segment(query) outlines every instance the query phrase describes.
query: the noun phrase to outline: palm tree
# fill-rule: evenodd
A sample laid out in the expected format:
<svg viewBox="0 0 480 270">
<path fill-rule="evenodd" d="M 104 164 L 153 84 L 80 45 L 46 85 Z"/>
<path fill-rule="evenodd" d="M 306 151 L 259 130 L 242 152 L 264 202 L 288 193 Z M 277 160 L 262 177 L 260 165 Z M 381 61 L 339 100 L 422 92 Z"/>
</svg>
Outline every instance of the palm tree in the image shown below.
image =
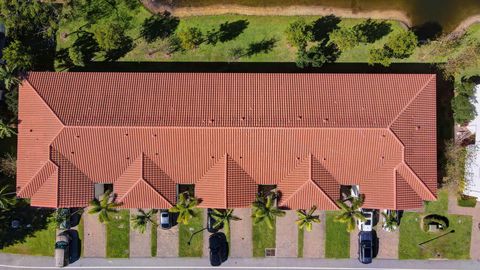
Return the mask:
<svg viewBox="0 0 480 270">
<path fill-rule="evenodd" d="M 0 190 L 0 209 L 6 210 L 7 209 L 11 206 L 15 204 L 16 199 L 15 196 L 10 196 L 16 193 L 14 192 L 8 192 L 9 185 L 4 185 Z"/>
<path fill-rule="evenodd" d="M 110 220 L 110 214 L 118 212 L 117 207 L 121 206 L 121 203 L 119 203 L 115 202 L 115 196 L 111 195 L 112 190 L 107 190 L 102 196 L 100 200 L 96 199 L 96 198 L 90 202 L 90 206 L 93 207 L 87 212 L 90 214 L 98 214 L 99 221 L 102 223 L 108 223 Z"/>
<path fill-rule="evenodd" d="M 154 209 L 150 209 L 150 210 L 146 212 L 142 209 L 138 209 L 139 213 L 131 216 L 132 228 L 136 229 L 137 230 L 141 233 L 143 234 L 146 230 L 147 226 L 149 223 L 155 226 L 159 225 L 154 221 L 154 216 L 157 212 L 158 211 Z"/>
<path fill-rule="evenodd" d="M 253 203 L 253 211 L 252 218 L 254 218 L 254 224 L 257 224 L 263 221 L 265 221 L 267 225 L 270 229 L 273 229 L 273 224 L 276 217 L 282 217 L 286 215 L 285 211 L 278 209 L 274 204 L 276 197 L 276 193 L 271 193 L 268 195 L 257 195 L 256 199 Z"/>
<path fill-rule="evenodd" d="M 307 212 L 306 210 L 297 210 L 298 219 L 296 222 L 298 225 L 300 229 L 306 229 L 309 233 L 312 229 L 313 225 L 313 223 L 320 223 L 320 220 L 318 215 L 313 215 L 315 211 L 318 207 L 314 206 Z"/>
<path fill-rule="evenodd" d="M 13 128 L 6 124 L 1 120 L 0 121 L 0 139 L 2 139 L 6 137 L 10 137 L 16 133 Z"/>
<path fill-rule="evenodd" d="M 198 204 L 198 199 L 192 196 L 187 192 L 186 192 L 179 194 L 179 200 L 178 200 L 176 205 L 169 209 L 169 212 L 176 213 L 178 213 L 177 223 L 182 223 L 186 225 L 189 221 L 192 218 L 196 216 L 196 214 L 194 210 Z"/>
<path fill-rule="evenodd" d="M 20 84 L 21 80 L 20 80 L 17 67 L 15 65 L 11 67 L 8 65 L 4 65 L 0 67 L 0 80 L 1 82 L 2 80 L 6 90 L 9 91 L 13 88 Z"/>
<path fill-rule="evenodd" d="M 387 213 L 383 212 L 381 213 L 383 216 L 385 220 L 382 226 L 382 228 L 386 231 L 391 232 L 395 231 L 398 227 L 399 223 L 398 225 L 397 211 L 388 211 Z"/>
<path fill-rule="evenodd" d="M 345 223 L 347 224 L 347 231 L 350 232 L 354 230 L 357 220 L 364 221 L 366 220 L 365 216 L 362 213 L 360 209 L 363 204 L 364 200 L 363 194 L 358 197 L 351 197 L 346 200 L 350 204 L 346 204 L 345 201 L 337 200 L 337 204 L 340 208 L 340 213 L 335 217 L 335 221 Z"/>
<path fill-rule="evenodd" d="M 224 231 L 226 235 L 230 235 L 230 222 L 231 220 L 235 221 L 242 220 L 238 217 L 233 215 L 233 209 L 227 209 L 223 211 L 217 210 L 218 209 L 213 209 L 213 213 L 211 215 L 216 222 L 214 223 L 213 227 L 215 228 L 219 228 L 223 224 Z"/>
</svg>

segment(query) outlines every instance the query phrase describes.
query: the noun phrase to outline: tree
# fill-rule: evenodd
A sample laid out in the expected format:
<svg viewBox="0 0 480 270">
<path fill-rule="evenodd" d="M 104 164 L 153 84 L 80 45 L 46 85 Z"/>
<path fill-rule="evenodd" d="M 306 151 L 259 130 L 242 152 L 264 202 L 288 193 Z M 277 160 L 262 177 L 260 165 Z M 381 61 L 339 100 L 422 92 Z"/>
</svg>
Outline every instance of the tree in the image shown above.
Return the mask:
<svg viewBox="0 0 480 270">
<path fill-rule="evenodd" d="M 230 222 L 231 220 L 235 221 L 242 220 L 238 217 L 233 215 L 233 209 L 227 209 L 222 211 L 215 209 L 213 209 L 213 213 L 211 214 L 215 222 L 213 225 L 214 228 L 219 228 L 223 224 L 224 231 L 226 235 L 230 235 Z"/>
<path fill-rule="evenodd" d="M 96 199 L 96 198 L 90 202 L 91 209 L 87 212 L 90 214 L 98 214 L 99 221 L 102 223 L 108 223 L 110 220 L 110 214 L 118 212 L 117 207 L 121 206 L 121 203 L 119 203 L 115 202 L 115 196 L 111 194 L 112 190 L 108 190 L 102 195 L 100 200 Z"/>
<path fill-rule="evenodd" d="M 278 209 L 274 204 L 277 197 L 275 193 L 271 193 L 267 195 L 261 194 L 257 195 L 256 199 L 253 203 L 253 212 L 252 217 L 254 220 L 254 224 L 257 224 L 261 222 L 266 222 L 267 226 L 271 229 L 273 229 L 273 225 L 276 217 L 282 217 L 286 215 L 285 211 Z"/>
<path fill-rule="evenodd" d="M 131 216 L 132 228 L 133 228 L 143 234 L 146 230 L 147 226 L 149 223 L 155 226 L 159 225 L 154 221 L 154 216 L 157 212 L 158 211 L 154 209 L 150 209 L 150 210 L 146 212 L 142 209 L 138 209 L 139 213 Z"/>
<path fill-rule="evenodd" d="M 198 47 L 203 41 L 203 35 L 200 29 L 196 27 L 188 27 L 179 31 L 178 36 L 181 42 L 183 48 L 187 50 L 188 49 L 193 49 Z"/>
<path fill-rule="evenodd" d="M 372 48 L 369 52 L 369 57 L 368 61 L 369 65 L 380 64 L 386 67 L 390 66 L 391 62 L 391 58 L 388 52 L 385 48 Z"/>
<path fill-rule="evenodd" d="M 346 200 L 346 202 L 350 202 L 348 204 L 341 200 L 337 200 L 337 204 L 340 208 L 340 213 L 333 219 L 337 222 L 346 223 L 347 225 L 347 231 L 350 232 L 354 230 L 356 225 L 356 220 L 365 221 L 365 218 L 360 210 L 360 209 L 363 204 L 364 200 L 364 196 L 362 194 L 359 198 L 351 197 Z"/>
<path fill-rule="evenodd" d="M 123 46 L 125 41 L 127 37 L 125 33 L 125 28 L 122 24 L 117 21 L 110 20 L 103 23 L 96 25 L 93 29 L 94 36 L 100 48 L 106 51 L 112 51 L 117 50 Z"/>
<path fill-rule="evenodd" d="M 384 212 L 381 213 L 385 220 L 384 224 L 382 226 L 383 229 L 389 232 L 391 232 L 395 231 L 398 227 L 398 216 L 397 211 L 389 211 L 388 213 L 384 213 Z"/>
<path fill-rule="evenodd" d="M 194 210 L 197 206 L 198 204 L 198 199 L 192 196 L 187 192 L 186 192 L 179 194 L 179 198 L 176 205 L 169 209 L 169 212 L 176 213 L 178 213 L 177 221 L 178 223 L 182 223 L 186 225 L 190 220 L 192 218 L 196 216 L 196 214 Z"/>
<path fill-rule="evenodd" d="M 296 222 L 300 229 L 305 229 L 310 232 L 311 231 L 313 227 L 313 223 L 320 223 L 320 220 L 318 215 L 314 215 L 314 213 L 317 208 L 318 207 L 314 206 L 307 212 L 306 210 L 297 210 L 297 212 L 298 218 Z"/>
<path fill-rule="evenodd" d="M 342 51 L 345 51 L 351 49 L 355 47 L 360 43 L 356 33 L 355 32 L 352 28 L 341 28 L 333 30 L 329 35 L 331 41 L 336 44 L 338 48 Z"/>
<path fill-rule="evenodd" d="M 14 64 L 10 64 L 12 65 L 4 65 L 0 67 L 0 81 L 3 81 L 4 86 L 7 91 L 11 90 L 19 85 L 21 81 L 19 77 L 19 73 L 16 65 Z"/>
<path fill-rule="evenodd" d="M 5 137 L 10 137 L 16 134 L 15 130 L 8 125 L 3 122 L 3 120 L 0 120 L 0 139 L 7 138 Z"/>
<path fill-rule="evenodd" d="M 30 69 L 33 65 L 33 58 L 32 53 L 30 47 L 26 46 L 19 40 L 15 40 L 9 44 L 3 51 L 3 59 L 6 61 L 7 65 L 14 65 L 20 69 L 25 70 Z"/>
<path fill-rule="evenodd" d="M 476 114 L 475 106 L 472 103 L 472 101 L 470 97 L 464 94 L 457 94 L 451 101 L 453 113 L 453 117 L 456 123 L 460 124 L 464 124 L 469 122 L 475 118 Z"/>
<path fill-rule="evenodd" d="M 8 185 L 4 185 L 0 190 L 0 209 L 6 210 L 7 209 L 11 206 L 15 204 L 16 199 L 15 196 L 11 196 L 15 194 L 15 192 L 10 192 L 7 190 L 11 187 Z"/>
<path fill-rule="evenodd" d="M 418 44 L 418 40 L 416 35 L 411 31 L 403 31 L 398 33 L 390 35 L 385 45 L 389 52 L 392 57 L 401 59 L 409 57 L 414 51 Z"/>
<path fill-rule="evenodd" d="M 75 46 L 73 46 L 68 49 L 68 55 L 70 59 L 75 66 L 85 66 L 85 58 L 86 58 L 83 52 L 80 47 Z"/>
<path fill-rule="evenodd" d="M 307 50 L 303 48 L 298 50 L 297 54 L 296 65 L 301 68 L 310 67 L 308 66 L 315 67 L 322 67 L 324 64 L 334 62 L 338 58 L 339 52 L 337 47 L 333 43 L 329 43 L 325 41 L 313 46 Z"/>
<path fill-rule="evenodd" d="M 288 43 L 293 46 L 299 48 L 305 48 L 307 45 L 308 41 L 311 41 L 313 36 L 312 33 L 312 27 L 311 25 L 306 23 L 304 19 L 299 19 L 295 21 L 289 24 L 289 25 L 285 32 Z"/>
<path fill-rule="evenodd" d="M 15 178 L 16 172 L 16 157 L 15 155 L 10 153 L 6 153 L 5 157 L 2 157 L 0 160 L 0 171 L 8 177 L 13 178 Z"/>
</svg>

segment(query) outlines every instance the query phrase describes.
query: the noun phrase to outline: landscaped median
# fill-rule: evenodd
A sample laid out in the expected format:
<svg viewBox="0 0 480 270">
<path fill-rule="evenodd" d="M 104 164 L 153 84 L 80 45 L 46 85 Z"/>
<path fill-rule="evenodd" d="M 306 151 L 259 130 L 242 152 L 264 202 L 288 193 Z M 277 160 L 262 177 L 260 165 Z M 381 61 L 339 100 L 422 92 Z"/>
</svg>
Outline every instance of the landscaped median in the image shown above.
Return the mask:
<svg viewBox="0 0 480 270">
<path fill-rule="evenodd" d="M 204 228 L 203 215 L 203 209 L 198 208 L 194 209 L 195 215 L 196 216 L 190 219 L 187 225 L 183 224 L 178 224 L 179 228 L 179 257 L 201 257 L 203 254 L 203 233 L 198 233 L 194 236 L 193 236 L 189 246 L 188 242 L 192 234 Z M 206 238 L 205 241 L 209 241 Z"/>
<path fill-rule="evenodd" d="M 347 231 L 347 227 L 345 223 L 334 222 L 334 218 L 339 213 L 335 211 L 326 211 L 326 228 L 325 235 L 326 233 L 325 248 L 325 258 L 350 258 L 350 235 Z"/>
<path fill-rule="evenodd" d="M 106 228 L 106 256 L 109 258 L 129 258 L 129 245 L 130 223 L 130 210 L 120 210 L 119 212 L 111 215 L 111 220 L 107 223 Z"/>
</svg>

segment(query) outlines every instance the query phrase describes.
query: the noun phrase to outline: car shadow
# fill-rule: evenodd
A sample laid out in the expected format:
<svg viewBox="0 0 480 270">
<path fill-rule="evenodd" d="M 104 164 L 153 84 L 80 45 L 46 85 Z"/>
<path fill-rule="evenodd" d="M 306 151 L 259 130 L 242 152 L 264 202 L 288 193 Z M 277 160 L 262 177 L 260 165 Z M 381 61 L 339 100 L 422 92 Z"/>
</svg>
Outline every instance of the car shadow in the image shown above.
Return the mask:
<svg viewBox="0 0 480 270">
<path fill-rule="evenodd" d="M 379 239 L 375 230 L 372 230 L 373 248 L 373 256 L 371 257 L 375 258 L 377 257 L 379 250 Z"/>
</svg>

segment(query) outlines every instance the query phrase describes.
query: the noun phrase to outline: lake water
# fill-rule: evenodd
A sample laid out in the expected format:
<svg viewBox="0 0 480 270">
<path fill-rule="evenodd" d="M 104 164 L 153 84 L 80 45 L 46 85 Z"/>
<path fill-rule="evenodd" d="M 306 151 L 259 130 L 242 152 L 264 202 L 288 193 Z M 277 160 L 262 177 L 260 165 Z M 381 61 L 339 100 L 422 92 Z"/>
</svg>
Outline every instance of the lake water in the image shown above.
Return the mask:
<svg viewBox="0 0 480 270">
<path fill-rule="evenodd" d="M 428 22 L 436 22 L 440 24 L 446 32 L 455 28 L 461 21 L 470 16 L 480 14 L 480 0 L 172 0 L 177 7 L 186 6 L 203 6 L 217 4 L 237 4 L 249 6 L 270 6 L 303 5 L 316 5 L 336 7 L 349 8 L 355 11 L 381 10 L 392 9 L 403 11 L 411 18 L 414 25 L 419 25 Z M 163 1 L 158 2 L 171 2 L 171 0 Z"/>
</svg>

